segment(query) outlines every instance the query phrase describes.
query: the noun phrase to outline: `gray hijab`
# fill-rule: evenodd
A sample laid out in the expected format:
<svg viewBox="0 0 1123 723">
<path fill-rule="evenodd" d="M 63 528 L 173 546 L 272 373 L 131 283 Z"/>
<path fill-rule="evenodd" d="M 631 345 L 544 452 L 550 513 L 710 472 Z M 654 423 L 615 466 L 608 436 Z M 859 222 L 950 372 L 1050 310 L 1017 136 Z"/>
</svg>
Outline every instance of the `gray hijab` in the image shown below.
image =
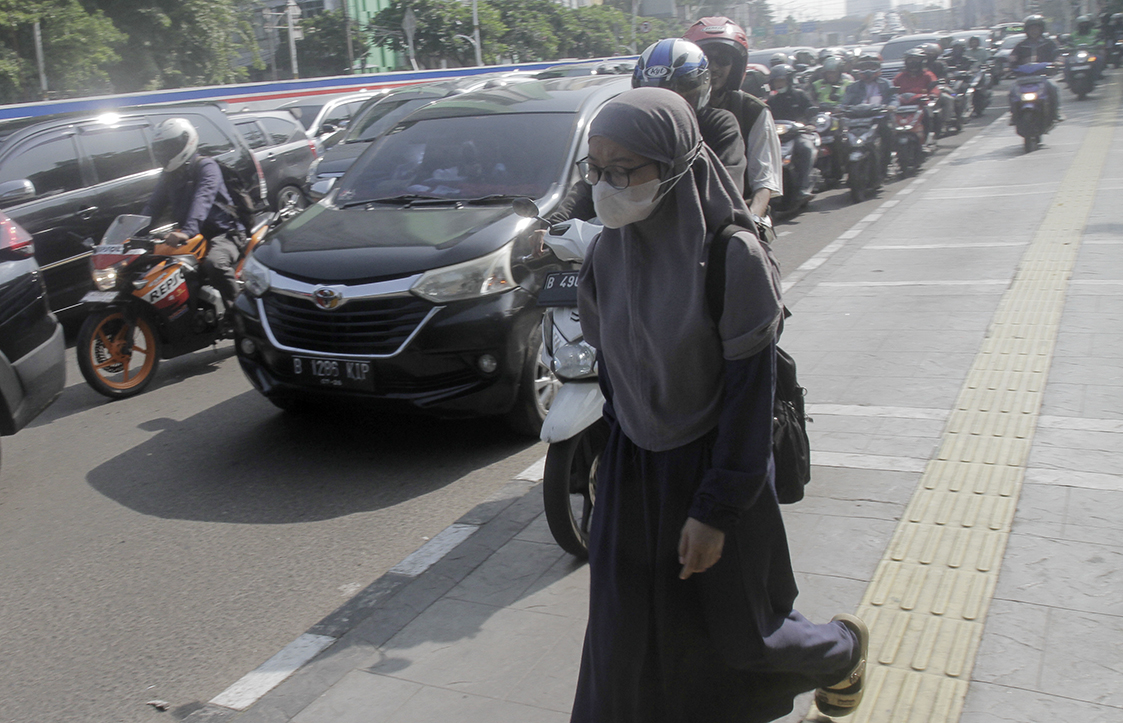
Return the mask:
<svg viewBox="0 0 1123 723">
<path fill-rule="evenodd" d="M 640 155 L 661 162 L 665 181 L 685 172 L 670 189 L 649 219 L 617 229 L 605 229 L 590 248 L 580 276 L 579 308 L 584 336 L 600 351 L 612 383 L 614 409 L 625 434 L 642 449 L 664 452 L 698 439 L 716 425 L 721 411 L 724 360 L 745 359 L 765 349 L 774 338 L 782 313 L 779 272 L 768 248 L 750 233 L 740 233 L 730 241 L 727 253 L 724 310 L 718 325 L 706 309 L 706 260 L 712 235 L 729 222 L 752 229 L 749 212 L 724 167 L 709 148 L 701 144 L 697 120 L 690 106 L 672 90 L 644 87 L 623 93 L 604 107 L 591 123 L 589 136 L 603 136 Z"/>
</svg>

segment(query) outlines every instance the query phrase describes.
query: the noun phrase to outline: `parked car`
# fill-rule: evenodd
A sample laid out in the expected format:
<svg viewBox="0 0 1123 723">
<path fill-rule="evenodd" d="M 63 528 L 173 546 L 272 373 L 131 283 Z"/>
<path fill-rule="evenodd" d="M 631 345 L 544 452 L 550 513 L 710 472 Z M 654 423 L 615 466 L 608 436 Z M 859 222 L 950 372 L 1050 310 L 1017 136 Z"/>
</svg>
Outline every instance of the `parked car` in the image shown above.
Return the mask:
<svg viewBox="0 0 1123 723">
<path fill-rule="evenodd" d="M 268 191 L 268 205 L 274 210 L 290 204 L 303 209 L 308 203 L 302 188 L 311 165 L 318 156 L 316 145 L 308 136 L 300 122 L 287 112 L 240 113 L 229 117 L 253 152 L 263 171 Z"/>
<path fill-rule="evenodd" d="M 71 113 L 0 122 L 0 208 L 33 236 L 35 254 L 45 281 L 51 309 L 59 313 L 78 308 L 82 296 L 93 287 L 87 259 L 91 252 L 86 240 L 98 241 L 119 214 L 140 213 L 155 186 L 160 171 L 152 155 L 151 142 L 154 127 L 167 117 L 187 117 L 199 131 L 199 153 L 217 158 L 240 174 L 255 191 L 260 202 L 268 195 L 261 169 L 246 143 L 228 119 L 215 105 L 129 107 L 112 112 Z"/>
<path fill-rule="evenodd" d="M 487 87 L 500 87 L 509 83 L 531 80 L 529 74 L 514 72 L 483 74 L 392 89 L 383 96 L 370 99 L 357 114 L 339 140 L 312 164 L 305 185 L 306 194 L 313 200 L 320 199 L 345 172 L 370 143 L 411 113 L 439 99 Z"/>
<path fill-rule="evenodd" d="M 241 367 L 255 388 L 282 409 L 302 409 L 315 402 L 361 402 L 385 408 L 443 416 L 504 415 L 514 429 L 536 435 L 557 384 L 539 357 L 541 313 L 535 300 L 545 274 L 568 267 L 534 241 L 534 224 L 514 214 L 510 204 L 515 197 L 531 197 L 548 214 L 576 179 L 575 161 L 585 154 L 588 122 L 603 104 L 632 85 L 628 76 L 610 75 L 531 81 L 466 93 L 434 102 L 410 115 L 372 143 L 326 198 L 281 226 L 252 253 L 242 271 L 246 289 L 235 304 L 236 349 Z"/>
<path fill-rule="evenodd" d="M 535 76 L 538 79 L 545 79 L 591 75 L 609 75 L 632 74 L 636 62 L 634 58 L 616 61 L 611 60 L 582 63 L 571 63 L 554 66 L 538 72 Z"/>
<path fill-rule="evenodd" d="M 62 329 L 49 308 L 43 279 L 34 257 L 33 236 L 0 211 L 0 436 L 13 435 L 29 423 L 58 397 L 65 384 L 65 346 Z"/>
</svg>

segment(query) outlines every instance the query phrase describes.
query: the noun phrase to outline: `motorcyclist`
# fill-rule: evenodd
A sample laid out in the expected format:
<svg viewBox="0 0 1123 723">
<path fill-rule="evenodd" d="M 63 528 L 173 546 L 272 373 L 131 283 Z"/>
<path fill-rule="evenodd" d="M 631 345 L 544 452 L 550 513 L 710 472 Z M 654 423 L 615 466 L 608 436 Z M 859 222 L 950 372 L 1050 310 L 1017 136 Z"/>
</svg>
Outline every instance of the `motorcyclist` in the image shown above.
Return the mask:
<svg viewBox="0 0 1123 723">
<path fill-rule="evenodd" d="M 925 68 L 925 55 L 918 47 L 906 52 L 904 58 L 905 68 L 893 78 L 893 85 L 903 94 L 939 95 L 938 81 L 933 73 Z M 937 137 L 940 129 L 926 106 L 923 116 L 923 120 L 925 131 Z"/>
<path fill-rule="evenodd" d="M 726 168 L 738 189 L 742 189 L 746 176 L 747 159 L 744 142 L 736 117 L 728 111 L 710 106 L 711 88 L 711 70 L 707 57 L 697 45 L 681 38 L 668 38 L 656 42 L 645 49 L 636 63 L 632 79 L 632 87 L 661 87 L 676 92 L 689 102 L 695 110 L 702 138 Z M 552 224 L 573 218 L 588 220 L 595 216 L 591 187 L 585 180 L 578 180 L 572 187 L 559 207 L 545 219 Z"/>
<path fill-rule="evenodd" d="M 942 81 L 947 79 L 947 66 L 939 59 L 942 52 L 941 46 L 936 43 L 927 43 L 920 46 L 926 57 L 926 62 L 925 67 L 935 75 L 937 79 Z"/>
<path fill-rule="evenodd" d="M 882 106 L 897 107 L 899 103 L 896 91 L 881 75 L 881 56 L 874 53 L 864 53 L 857 58 L 855 65 L 858 76 L 855 82 L 848 85 L 843 95 L 842 105 L 847 107 L 862 106 Z M 884 118 L 879 124 L 879 133 L 885 149 L 892 149 L 893 131 Z M 883 175 L 888 164 L 890 153 L 886 152 L 881 159 Z"/>
<path fill-rule="evenodd" d="M 769 57 L 769 68 L 778 66 L 776 65 L 790 64 L 791 58 L 786 53 L 778 52 Z"/>
<path fill-rule="evenodd" d="M 972 69 L 976 71 L 985 63 L 990 60 L 990 54 L 986 49 L 982 47 L 981 40 L 978 36 L 971 36 L 967 42 L 967 47 L 963 54 L 973 63 Z"/>
<path fill-rule="evenodd" d="M 955 39 L 952 44 L 950 49 L 943 55 L 942 59 L 946 66 L 950 69 L 965 71 L 970 71 L 975 69 L 974 61 L 966 55 L 967 45 L 966 41 L 962 39 Z"/>
<path fill-rule="evenodd" d="M 801 90 L 795 88 L 793 84 L 795 69 L 786 63 L 772 67 L 769 83 L 772 92 L 768 99 L 768 105 L 775 119 L 806 123 L 815 107 L 811 99 Z M 795 174 L 798 190 L 796 198 L 797 204 L 813 197 L 811 172 L 817 156 L 817 151 L 814 142 L 800 133 L 795 133 L 792 162 L 795 167 Z"/>
<path fill-rule="evenodd" d="M 1102 79 L 1102 72 L 1106 62 L 1103 51 L 1103 36 L 1095 26 L 1093 16 L 1085 14 L 1078 17 L 1076 23 L 1076 31 L 1071 34 L 1066 45 L 1071 48 L 1085 47 L 1096 54 L 1096 59 L 1093 65 L 1097 79 Z"/>
<path fill-rule="evenodd" d="M 742 28 L 727 17 L 702 17 L 683 36 L 701 47 L 710 61 L 712 86 L 710 105 L 730 111 L 737 118 L 747 150 L 746 199 L 754 216 L 762 219 L 767 214 L 771 197 L 782 195 L 782 159 L 780 146 L 773 118 L 764 102 L 740 89 L 748 57 L 748 39 Z"/>
<path fill-rule="evenodd" d="M 822 67 L 822 77 L 812 83 L 813 99 L 819 106 L 836 105 L 840 104 L 846 87 L 854 81 L 851 77 L 843 73 L 842 69 L 843 63 L 840 57 L 828 56 L 824 61 Z"/>
<path fill-rule="evenodd" d="M 179 245 L 200 233 L 207 239 L 210 247 L 202 266 L 205 276 L 220 293 L 228 310 L 239 290 L 235 267 L 246 242 L 245 230 L 236 218 L 233 204 L 217 160 L 197 154 L 198 131 L 188 119 L 177 117 L 162 121 L 155 129 L 152 147 L 155 158 L 163 169 L 142 214 L 157 220 L 167 209 L 177 228 L 165 238 L 168 244 Z"/>
<path fill-rule="evenodd" d="M 1034 14 L 1027 17 L 1024 21 L 1023 26 L 1027 37 L 1016 45 L 1013 49 L 1011 57 L 1011 63 L 1014 68 L 1033 63 L 1054 63 L 1059 53 L 1059 49 L 1053 41 L 1045 35 L 1046 25 L 1044 16 Z M 1046 85 L 1054 115 L 1054 120 L 1058 122 L 1063 121 L 1064 117 L 1060 109 L 1060 98 L 1059 89 L 1052 80 L 1046 78 Z M 1013 124 L 1013 116 L 1010 123 Z"/>
</svg>

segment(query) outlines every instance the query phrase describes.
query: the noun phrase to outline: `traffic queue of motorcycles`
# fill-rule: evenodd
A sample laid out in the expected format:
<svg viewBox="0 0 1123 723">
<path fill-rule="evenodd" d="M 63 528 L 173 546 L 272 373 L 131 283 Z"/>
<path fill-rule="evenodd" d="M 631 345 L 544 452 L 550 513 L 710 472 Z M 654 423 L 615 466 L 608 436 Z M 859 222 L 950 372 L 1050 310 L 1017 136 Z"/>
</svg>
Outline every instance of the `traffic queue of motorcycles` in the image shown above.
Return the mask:
<svg viewBox="0 0 1123 723">
<path fill-rule="evenodd" d="M 811 116 L 802 121 L 785 119 L 775 121 L 780 138 L 784 167 L 784 196 L 773 200 L 773 213 L 781 218 L 798 214 L 808 202 L 790 190 L 796 187 L 793 157 L 797 137 L 803 136 L 816 150 L 813 174 L 814 190 L 818 192 L 847 185 L 853 202 L 860 202 L 875 193 L 885 180 L 891 163 L 895 158 L 898 174 L 903 177 L 914 174 L 934 148 L 936 139 L 961 130 L 967 118 L 981 116 L 991 101 L 992 90 L 999 82 L 989 62 L 953 64 L 952 49 L 942 55 L 949 71 L 924 93 L 907 93 L 898 88 L 892 88 L 898 103 L 844 105 L 840 96 L 838 101 L 817 100 Z M 788 82 L 812 98 L 818 96 L 816 84 L 827 72 L 840 73 L 842 85 L 855 82 L 852 77 L 836 69 L 843 63 L 851 65 L 858 75 L 866 63 L 879 68 L 880 57 L 865 55 L 849 60 L 842 50 L 828 50 L 821 52 L 819 65 L 812 67 L 800 66 Z M 776 69 L 788 66 L 788 59 L 778 52 L 770 61 L 773 67 L 772 77 L 776 76 Z M 916 51 L 924 53 L 923 45 Z"/>
</svg>

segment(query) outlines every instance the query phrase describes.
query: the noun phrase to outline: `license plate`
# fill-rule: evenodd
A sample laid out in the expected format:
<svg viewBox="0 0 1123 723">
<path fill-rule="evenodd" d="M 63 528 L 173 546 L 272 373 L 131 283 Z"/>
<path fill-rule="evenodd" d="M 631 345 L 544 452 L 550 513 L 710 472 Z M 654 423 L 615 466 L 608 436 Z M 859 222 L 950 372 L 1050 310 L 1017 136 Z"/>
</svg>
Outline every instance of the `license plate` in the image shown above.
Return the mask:
<svg viewBox="0 0 1123 723">
<path fill-rule="evenodd" d="M 542 288 L 539 293 L 537 304 L 544 307 L 559 306 L 577 306 L 577 292 L 579 271 L 562 271 L 549 273 L 544 280 Z"/>
<path fill-rule="evenodd" d="M 1091 66 L 1089 65 L 1077 65 L 1071 67 L 1071 70 L 1076 71 L 1085 71 L 1090 70 Z"/>
<path fill-rule="evenodd" d="M 89 291 L 80 299 L 84 303 L 107 303 L 115 300 L 120 296 L 119 292 L 113 291 Z"/>
<path fill-rule="evenodd" d="M 300 383 L 316 386 L 374 392 L 373 370 L 370 362 L 294 356 L 292 360 L 292 374 Z"/>
</svg>

